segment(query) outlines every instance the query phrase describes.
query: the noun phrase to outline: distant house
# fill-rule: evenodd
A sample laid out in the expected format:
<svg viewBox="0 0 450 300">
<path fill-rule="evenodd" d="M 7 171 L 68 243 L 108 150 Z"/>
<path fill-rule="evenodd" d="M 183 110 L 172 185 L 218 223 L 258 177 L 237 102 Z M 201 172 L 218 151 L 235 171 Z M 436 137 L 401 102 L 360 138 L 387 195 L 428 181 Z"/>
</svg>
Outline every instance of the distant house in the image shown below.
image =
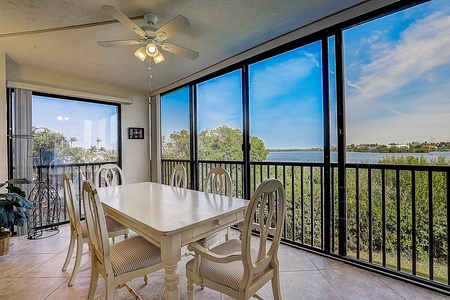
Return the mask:
<svg viewBox="0 0 450 300">
<path fill-rule="evenodd" d="M 403 144 L 390 144 L 389 143 L 388 148 L 402 148 L 409 149 L 409 145 Z"/>
</svg>

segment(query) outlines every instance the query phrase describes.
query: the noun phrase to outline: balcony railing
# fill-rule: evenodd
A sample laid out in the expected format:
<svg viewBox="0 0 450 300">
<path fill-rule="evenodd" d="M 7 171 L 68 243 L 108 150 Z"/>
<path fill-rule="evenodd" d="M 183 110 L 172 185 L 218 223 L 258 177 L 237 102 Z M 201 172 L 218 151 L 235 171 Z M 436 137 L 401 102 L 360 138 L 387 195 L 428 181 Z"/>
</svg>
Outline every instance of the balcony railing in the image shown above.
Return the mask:
<svg viewBox="0 0 450 300">
<path fill-rule="evenodd" d="M 284 243 L 337 257 L 365 267 L 399 276 L 423 285 L 440 289 L 450 290 L 449 281 L 450 268 L 448 243 L 450 219 L 450 166 L 395 165 L 381 164 L 345 164 L 345 185 L 339 198 L 338 164 L 331 164 L 329 181 L 325 180 L 325 165 L 321 163 L 251 162 L 249 185 L 252 193 L 263 180 L 270 177 L 277 178 L 285 185 L 287 200 L 287 211 L 283 239 Z M 197 178 L 190 178 L 191 188 L 203 189 L 202 181 L 209 169 L 216 166 L 222 166 L 230 172 L 234 186 L 234 195 L 242 198 L 244 188 L 243 163 L 227 161 L 199 161 L 197 171 L 193 172 L 193 165 L 187 160 L 162 160 L 162 183 L 170 184 L 170 174 L 175 164 L 182 163 L 193 177 L 198 172 Z M 345 224 L 344 232 L 340 232 L 339 224 Z M 344 253 L 338 250 L 344 244 Z"/>
<path fill-rule="evenodd" d="M 94 175 L 102 164 L 112 163 L 116 164 L 118 162 L 101 162 L 99 163 L 85 163 L 50 165 L 41 165 L 35 166 L 33 174 L 33 183 L 35 184 L 40 183 L 46 185 L 55 189 L 60 197 L 61 203 L 61 209 L 59 219 L 61 223 L 69 221 L 67 206 L 64 200 L 63 181 L 62 173 L 66 172 L 68 173 L 73 182 L 79 206 L 80 212 L 84 215 L 84 210 L 81 199 L 82 185 L 84 180 L 94 180 Z"/>
</svg>

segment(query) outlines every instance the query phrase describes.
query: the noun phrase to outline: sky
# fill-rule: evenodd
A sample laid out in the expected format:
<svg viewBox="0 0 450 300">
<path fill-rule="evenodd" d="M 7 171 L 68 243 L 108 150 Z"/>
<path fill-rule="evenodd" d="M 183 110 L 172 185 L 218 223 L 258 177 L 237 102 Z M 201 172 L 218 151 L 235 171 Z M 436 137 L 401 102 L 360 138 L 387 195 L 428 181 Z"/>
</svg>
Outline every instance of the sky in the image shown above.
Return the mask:
<svg viewBox="0 0 450 300">
<path fill-rule="evenodd" d="M 377 143 L 382 144 L 397 143 L 450 141 L 450 13 L 449 0 L 435 0 L 347 29 L 343 32 L 344 50 L 344 68 L 347 144 Z M 274 149 L 322 147 L 323 143 L 322 113 L 321 42 L 318 41 L 249 66 L 250 106 L 250 133 L 263 139 L 267 148 Z M 240 70 L 208 81 L 198 85 L 198 131 L 226 124 L 234 128 L 242 128 L 242 104 L 240 86 Z M 162 96 L 162 134 L 167 137 L 174 131 L 189 129 L 189 92 L 184 90 Z M 331 87 L 332 145 L 336 145 L 336 104 L 335 87 Z M 334 59 L 330 59 L 330 83 L 335 83 Z M 334 48 L 329 48 L 330 53 L 334 53 Z M 330 38 L 331 46 L 335 39 Z"/>
<path fill-rule="evenodd" d="M 408 10 L 348 30 L 344 33 L 345 53 L 345 59 L 348 72 L 346 74 L 346 103 L 348 136 L 347 141 L 354 144 L 373 142 L 386 144 L 392 142 L 402 144 L 414 141 L 450 141 L 450 87 L 448 83 L 450 78 L 450 7 L 447 1 L 435 0 Z"/>
<path fill-rule="evenodd" d="M 116 106 L 96 103 L 85 102 L 47 97 L 34 95 L 32 112 L 33 118 L 33 126 L 47 128 L 64 134 L 66 138 L 74 137 L 79 141 L 73 142 L 72 147 L 78 147 L 89 148 L 92 146 L 97 146 L 97 139 L 101 140 L 98 144 L 99 147 L 103 147 L 107 149 L 118 149 L 117 136 L 118 138 L 117 127 L 118 112 Z"/>
</svg>

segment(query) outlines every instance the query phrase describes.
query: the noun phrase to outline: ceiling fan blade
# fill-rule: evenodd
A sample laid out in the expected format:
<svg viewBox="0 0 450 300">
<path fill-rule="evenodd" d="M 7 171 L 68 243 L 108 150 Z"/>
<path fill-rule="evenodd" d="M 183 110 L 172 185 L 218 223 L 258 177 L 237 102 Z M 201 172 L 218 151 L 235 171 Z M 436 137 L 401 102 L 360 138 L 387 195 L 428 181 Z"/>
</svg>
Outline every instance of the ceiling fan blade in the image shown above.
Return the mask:
<svg viewBox="0 0 450 300">
<path fill-rule="evenodd" d="M 191 26 L 189 20 L 185 17 L 181 15 L 177 15 L 177 16 L 157 30 L 155 33 L 156 38 L 162 41 L 170 37 L 176 33 Z"/>
<path fill-rule="evenodd" d="M 137 40 L 116 40 L 114 41 L 98 41 L 97 44 L 102 47 L 106 47 L 121 46 L 128 46 L 139 45 L 143 43 Z"/>
<path fill-rule="evenodd" d="M 177 55 L 183 56 L 189 58 L 193 60 L 197 59 L 199 57 L 199 53 L 193 50 L 183 47 L 169 43 L 163 43 L 162 45 L 161 43 L 161 48 L 166 51 L 173 53 Z"/>
<path fill-rule="evenodd" d="M 144 31 L 136 24 L 124 14 L 114 6 L 108 5 L 104 5 L 103 4 L 102 9 L 109 14 L 123 25 L 131 30 L 141 38 L 145 39 L 146 38 L 147 38 L 145 31 Z"/>
</svg>

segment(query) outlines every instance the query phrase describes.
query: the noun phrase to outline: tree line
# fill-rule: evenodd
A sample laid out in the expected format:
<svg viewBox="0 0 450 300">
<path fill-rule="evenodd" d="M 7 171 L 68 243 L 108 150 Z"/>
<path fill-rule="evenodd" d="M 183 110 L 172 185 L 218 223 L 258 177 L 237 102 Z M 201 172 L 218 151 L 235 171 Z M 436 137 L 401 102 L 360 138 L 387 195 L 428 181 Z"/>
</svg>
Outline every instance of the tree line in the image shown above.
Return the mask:
<svg viewBox="0 0 450 300">
<path fill-rule="evenodd" d="M 117 150 L 108 149 L 99 146 L 101 140 L 97 138 L 96 140 L 96 144 L 87 149 L 82 147 L 73 147 L 73 143 L 78 141 L 78 139 L 74 137 L 65 137 L 63 133 L 52 130 L 48 128 L 38 128 L 33 125 L 32 132 L 32 146 L 33 164 L 38 165 L 61 164 L 111 161 L 117 161 L 118 157 Z"/>
<path fill-rule="evenodd" d="M 241 130 L 237 128 L 232 128 L 226 125 L 223 125 L 213 129 L 207 128 L 198 133 L 198 158 L 204 160 L 237 161 L 243 161 L 242 148 L 243 135 Z M 172 159 L 189 160 L 190 156 L 190 135 L 188 131 L 183 129 L 183 130 L 173 132 L 169 137 L 162 136 L 161 140 L 162 154 L 163 159 Z M 263 140 L 255 136 L 251 136 L 250 141 L 251 145 L 250 156 L 251 161 L 264 161 L 270 151 L 266 148 Z"/>
</svg>

